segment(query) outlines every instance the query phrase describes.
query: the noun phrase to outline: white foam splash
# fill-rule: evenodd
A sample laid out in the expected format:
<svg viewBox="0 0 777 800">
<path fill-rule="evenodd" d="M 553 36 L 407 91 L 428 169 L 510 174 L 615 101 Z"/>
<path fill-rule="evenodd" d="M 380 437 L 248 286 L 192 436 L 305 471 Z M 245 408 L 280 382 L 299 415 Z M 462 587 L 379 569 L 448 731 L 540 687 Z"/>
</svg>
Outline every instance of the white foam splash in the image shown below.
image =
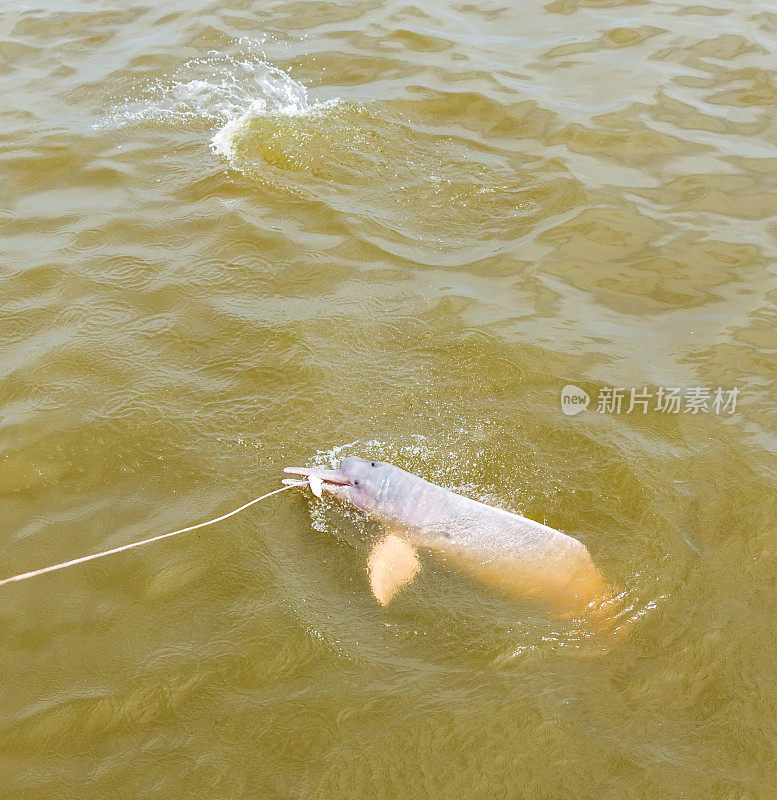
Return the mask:
<svg viewBox="0 0 777 800">
<path fill-rule="evenodd" d="M 321 102 L 311 102 L 307 88 L 283 70 L 269 63 L 262 48 L 265 41 L 242 38 L 237 43 L 237 55 L 211 50 L 206 57 L 189 60 L 169 78 L 153 82 L 139 89 L 140 98 L 127 99 L 123 106 L 94 127 L 124 126 L 146 121 L 164 122 L 178 126 L 183 125 L 203 124 L 216 129 L 211 138 L 211 146 L 214 152 L 229 160 L 235 157 L 235 135 L 253 118 L 261 116 L 298 116 L 336 105 L 338 99 Z"/>
</svg>

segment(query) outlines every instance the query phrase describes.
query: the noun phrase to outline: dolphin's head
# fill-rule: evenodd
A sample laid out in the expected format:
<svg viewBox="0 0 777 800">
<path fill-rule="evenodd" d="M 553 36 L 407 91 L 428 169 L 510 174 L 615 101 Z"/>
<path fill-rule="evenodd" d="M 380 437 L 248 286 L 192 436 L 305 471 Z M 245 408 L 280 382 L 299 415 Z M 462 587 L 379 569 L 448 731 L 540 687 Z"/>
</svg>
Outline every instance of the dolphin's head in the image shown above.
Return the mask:
<svg viewBox="0 0 777 800">
<path fill-rule="evenodd" d="M 285 468 L 284 472 L 302 476 L 302 479 L 283 479 L 286 484 L 304 486 L 309 485 L 316 495 L 322 490 L 341 500 L 349 502 L 359 509 L 368 513 L 374 511 L 378 506 L 381 493 L 387 482 L 398 468 L 384 462 L 370 460 L 359 457 L 346 457 L 341 463 L 339 469 L 333 470 L 314 468 Z"/>
</svg>

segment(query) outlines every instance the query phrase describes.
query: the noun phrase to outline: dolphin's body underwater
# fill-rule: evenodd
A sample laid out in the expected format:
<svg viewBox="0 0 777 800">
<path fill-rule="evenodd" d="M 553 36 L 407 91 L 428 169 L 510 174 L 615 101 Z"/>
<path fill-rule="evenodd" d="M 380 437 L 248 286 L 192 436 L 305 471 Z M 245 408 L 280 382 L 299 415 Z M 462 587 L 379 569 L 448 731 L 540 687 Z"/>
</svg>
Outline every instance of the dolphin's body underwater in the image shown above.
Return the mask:
<svg viewBox="0 0 777 800">
<path fill-rule="evenodd" d="M 370 584 L 376 599 L 383 605 L 388 604 L 398 591 L 412 580 L 421 567 L 416 548 L 430 551 L 507 596 L 536 599 L 545 602 L 566 616 L 573 616 L 597 601 L 611 597 L 610 590 L 582 543 L 566 534 L 522 516 L 486 505 L 431 483 L 391 464 L 354 457 L 343 459 L 339 470 L 311 468 L 286 468 L 285 472 L 302 477 L 283 479 L 286 484 L 308 486 L 319 496 L 322 489 L 374 517 L 386 527 L 386 533 L 373 548 L 368 561 Z"/>
</svg>

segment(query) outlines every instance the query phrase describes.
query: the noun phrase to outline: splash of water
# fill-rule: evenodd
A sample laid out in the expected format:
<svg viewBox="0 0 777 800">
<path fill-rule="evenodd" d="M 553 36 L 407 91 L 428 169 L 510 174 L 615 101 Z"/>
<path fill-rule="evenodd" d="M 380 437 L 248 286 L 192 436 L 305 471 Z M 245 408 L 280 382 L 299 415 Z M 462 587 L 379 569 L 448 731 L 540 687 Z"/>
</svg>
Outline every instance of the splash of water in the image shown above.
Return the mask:
<svg viewBox="0 0 777 800">
<path fill-rule="evenodd" d="M 95 127 L 121 126 L 150 121 L 176 125 L 204 125 L 215 131 L 210 139 L 213 151 L 230 161 L 234 156 L 234 141 L 237 133 L 249 120 L 262 116 L 300 116 L 337 104 L 337 99 L 324 102 L 311 102 L 307 88 L 284 71 L 268 61 L 262 48 L 265 40 L 243 39 L 238 40 L 238 55 L 211 50 L 206 56 L 188 61 L 169 78 L 152 82 L 139 88 L 140 99 L 125 100 L 120 110 Z"/>
</svg>

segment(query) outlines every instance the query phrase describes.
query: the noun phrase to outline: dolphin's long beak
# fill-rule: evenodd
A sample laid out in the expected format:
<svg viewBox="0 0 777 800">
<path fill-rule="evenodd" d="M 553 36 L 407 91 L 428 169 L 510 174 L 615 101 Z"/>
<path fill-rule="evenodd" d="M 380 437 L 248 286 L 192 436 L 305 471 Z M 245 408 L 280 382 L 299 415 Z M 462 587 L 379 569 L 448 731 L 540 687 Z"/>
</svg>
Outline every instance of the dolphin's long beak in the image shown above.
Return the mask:
<svg viewBox="0 0 777 800">
<path fill-rule="evenodd" d="M 284 478 L 282 482 L 287 485 L 298 486 L 310 486 L 311 490 L 320 497 L 321 490 L 323 489 L 336 496 L 345 496 L 345 487 L 351 483 L 337 471 L 317 468 L 304 468 L 286 467 L 284 473 L 302 476 L 301 478 Z"/>
</svg>

